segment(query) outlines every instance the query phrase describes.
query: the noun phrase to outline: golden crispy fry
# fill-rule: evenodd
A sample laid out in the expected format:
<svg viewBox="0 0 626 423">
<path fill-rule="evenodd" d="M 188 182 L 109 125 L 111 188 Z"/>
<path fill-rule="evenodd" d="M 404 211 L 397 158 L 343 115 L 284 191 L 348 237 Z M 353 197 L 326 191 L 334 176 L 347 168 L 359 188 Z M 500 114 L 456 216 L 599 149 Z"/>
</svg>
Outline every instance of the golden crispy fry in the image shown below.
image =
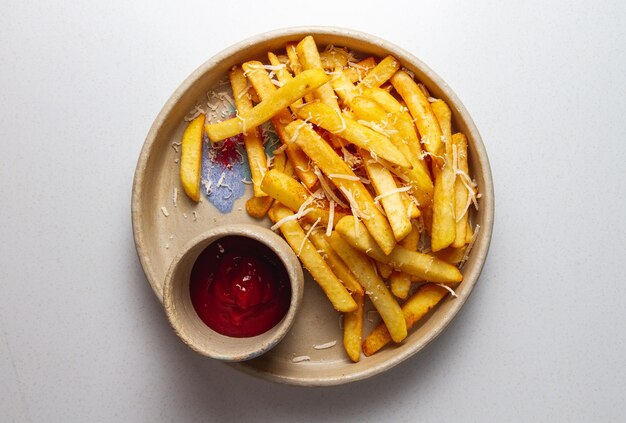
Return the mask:
<svg viewBox="0 0 626 423">
<path fill-rule="evenodd" d="M 288 43 L 286 46 L 286 50 L 289 61 L 289 65 L 294 75 L 298 75 L 304 70 L 300 61 L 297 54 L 296 47 L 296 43 Z M 312 92 L 304 95 L 304 101 L 308 103 L 314 100 L 315 98 Z"/>
<path fill-rule="evenodd" d="M 200 198 L 200 187 L 201 173 L 202 153 L 203 129 L 206 115 L 202 114 L 191 121 L 184 132 L 181 143 L 180 176 L 181 183 L 185 192 L 193 201 L 198 202 Z"/>
<path fill-rule="evenodd" d="M 244 143 L 247 155 L 252 178 L 254 193 L 255 197 L 267 196 L 262 190 L 260 186 L 263 176 L 267 170 L 267 163 L 265 150 L 263 145 L 263 141 L 257 127 L 247 131 L 244 135 Z M 253 107 L 252 101 L 248 96 L 246 92 L 249 88 L 245 77 L 243 71 L 240 66 L 234 66 L 229 73 L 229 77 L 237 110 L 240 114 L 250 111 Z"/>
<path fill-rule="evenodd" d="M 370 235 L 364 228 L 362 223 L 355 220 L 354 216 L 346 216 L 339 221 L 334 230 L 341 235 L 350 245 L 378 261 L 386 263 L 396 270 L 401 270 L 406 273 L 420 277 L 427 281 L 442 283 L 454 283 L 461 282 L 463 277 L 459 270 L 455 267 L 433 256 L 409 250 L 400 245 L 396 245 L 389 254 L 385 254 Z"/>
<path fill-rule="evenodd" d="M 471 225 L 468 220 L 466 228 L 466 244 L 467 244 L 471 243 L 474 237 L 474 233 Z"/>
<path fill-rule="evenodd" d="M 367 151 L 361 151 L 361 155 L 366 172 L 377 195 L 376 199 L 378 199 L 382 205 L 392 229 L 396 241 L 400 241 L 411 232 L 412 225 L 405 206 L 400 192 L 390 171 L 379 163 L 373 160 Z"/>
<path fill-rule="evenodd" d="M 313 187 L 317 182 L 317 178 L 308 165 L 308 159 L 304 153 L 295 145 L 291 141 L 285 134 L 285 126 L 294 120 L 288 110 L 285 108 L 277 112 L 271 120 L 276 132 L 282 143 L 287 145 L 287 155 L 294 166 L 296 173 L 309 189 Z M 257 61 L 250 61 L 243 64 L 243 68 L 251 84 L 262 100 L 270 99 L 278 90 L 274 84 L 270 80 L 269 76 L 262 63 Z"/>
<path fill-rule="evenodd" d="M 454 184 L 455 194 L 456 237 L 453 246 L 459 248 L 466 244 L 466 234 L 468 223 L 469 211 L 466 207 L 469 194 L 467 188 L 461 179 L 464 176 L 456 175 L 455 186 Z M 452 136 L 452 143 L 454 146 L 455 155 L 458 161 L 458 169 L 465 174 L 469 176 L 469 171 L 467 157 L 467 139 L 463 134 L 459 133 Z"/>
<path fill-rule="evenodd" d="M 393 145 L 389 138 L 355 121 L 344 114 L 334 110 L 328 106 L 322 103 L 312 103 L 306 105 L 300 109 L 298 115 L 301 119 L 308 120 L 334 134 L 338 135 L 352 143 L 375 154 L 379 157 L 399 166 L 406 168 L 410 167 L 410 163 L 406 159 L 402 153 Z"/>
<path fill-rule="evenodd" d="M 329 242 L 332 247 L 355 275 L 361 284 L 383 320 L 392 338 L 396 342 L 400 342 L 407 336 L 406 324 L 400 307 L 387 288 L 383 280 L 378 276 L 373 263 L 368 257 L 353 248 L 340 237 L 337 233 L 333 232 L 329 238 Z"/>
<path fill-rule="evenodd" d="M 383 279 L 387 279 L 391 276 L 393 272 L 393 268 L 388 265 L 385 263 L 378 261 L 375 262 L 378 271 L 380 275 Z"/>
<path fill-rule="evenodd" d="M 265 216 L 270 208 L 272 204 L 274 199 L 268 196 L 262 197 L 252 197 L 246 201 L 246 210 L 249 215 L 255 218 L 261 218 Z"/>
<path fill-rule="evenodd" d="M 362 337 L 363 325 L 364 303 L 364 293 L 352 293 L 353 298 L 357 304 L 357 308 L 355 311 L 349 312 L 343 314 L 343 338 L 344 348 L 348 356 L 354 363 L 360 361 Z"/>
<path fill-rule="evenodd" d="M 303 186 L 296 180 L 282 172 L 272 169 L 266 173 L 261 186 L 266 193 L 294 212 L 297 212 L 305 201 L 309 198 L 309 194 Z M 321 208 L 311 204 L 308 208 L 312 209 L 303 218 L 314 223 L 319 217 L 321 224 L 326 224 L 329 220 L 329 212 L 326 208 Z M 336 222 L 341 218 L 347 214 L 340 210 L 335 210 L 335 216 L 332 222 Z"/>
<path fill-rule="evenodd" d="M 211 141 L 216 142 L 224 139 L 250 130 L 269 120 L 278 113 L 303 96 L 329 81 L 329 78 L 322 69 L 312 69 L 303 72 L 277 90 L 270 96 L 262 101 L 249 111 L 231 119 L 216 123 L 206 125 L 206 131 Z"/>
<path fill-rule="evenodd" d="M 350 180 L 357 177 L 353 171 L 321 137 L 308 125 L 301 121 L 296 121 L 286 127 L 287 132 L 304 151 L 317 165 L 323 173 L 329 176 L 333 182 L 344 194 L 353 197 L 350 201 L 354 210 L 366 223 L 367 229 L 383 251 L 390 252 L 396 243 L 392 230 L 386 218 L 376 207 L 370 194 L 359 180 Z"/>
<path fill-rule="evenodd" d="M 356 83 L 362 81 L 368 73 L 375 67 L 377 63 L 375 58 L 371 56 L 367 58 L 356 63 L 348 63 L 348 67 L 346 71 L 349 78 L 352 83 Z"/>
<path fill-rule="evenodd" d="M 340 48 L 333 48 L 319 53 L 321 64 L 324 69 L 332 71 L 336 69 L 341 69 L 346 66 L 348 62 L 349 54 L 347 50 Z"/>
<path fill-rule="evenodd" d="M 323 290 L 337 311 L 347 312 L 356 310 L 357 305 L 347 290 L 318 252 L 313 244 L 307 239 L 304 231 L 296 220 L 284 222 L 279 229 L 291 247 L 298 256 L 303 265 L 309 272 L 313 278 Z M 281 205 L 274 205 L 270 217 L 274 223 L 294 214 L 293 212 Z"/>
<path fill-rule="evenodd" d="M 379 87 L 391 78 L 400 68 L 400 63 L 394 56 L 387 56 L 369 72 L 366 75 L 359 84 L 359 87 L 366 88 Z"/>
<path fill-rule="evenodd" d="M 312 36 L 308 36 L 301 40 L 296 47 L 297 54 L 304 69 L 310 70 L 315 69 L 323 69 L 322 63 L 320 57 L 316 44 Z M 337 99 L 330 83 L 326 83 L 318 87 L 314 92 L 315 97 L 325 104 L 326 104 L 336 110 L 339 110 Z"/>
<path fill-rule="evenodd" d="M 451 128 L 451 113 L 446 103 L 441 100 L 436 100 L 431 106 L 442 131 L 445 150 L 445 159 L 442 163 L 434 163 L 436 177 L 433 204 L 433 212 L 431 236 L 431 248 L 433 252 L 441 250 L 449 246 L 455 241 L 456 233 L 455 210 L 455 174 L 453 166 L 452 151 Z"/>
<path fill-rule="evenodd" d="M 359 91 L 350 80 L 346 72 L 342 72 L 331 80 L 331 83 L 335 92 L 340 99 L 344 105 L 348 105 L 354 97 L 359 96 Z"/>
<path fill-rule="evenodd" d="M 364 293 L 362 286 L 344 263 L 331 247 L 324 233 L 320 230 L 315 230 L 311 233 L 309 238 L 314 245 L 328 264 L 335 274 L 348 290 L 353 294 L 358 294 L 363 295 Z"/>
<path fill-rule="evenodd" d="M 445 288 L 432 284 L 425 284 L 418 289 L 402 306 L 402 311 L 406 322 L 407 328 L 411 328 L 449 293 Z M 363 351 L 366 356 L 370 356 L 379 350 L 391 341 L 391 337 L 385 325 L 381 324 L 372 331 L 366 338 L 363 344 Z"/>
<path fill-rule="evenodd" d="M 443 154 L 442 132 L 426 96 L 411 77 L 405 71 L 397 71 L 391 78 L 391 82 L 396 90 L 403 99 L 408 107 L 410 112 L 414 119 L 420 134 L 422 143 L 427 151 L 437 156 Z"/>
<path fill-rule="evenodd" d="M 400 193 L 408 215 L 410 219 L 417 219 L 421 214 L 421 213 L 418 206 L 411 200 L 409 196 L 406 192 L 401 192 L 403 193 Z"/>
<path fill-rule="evenodd" d="M 467 247 L 466 245 L 461 246 L 463 247 L 457 248 L 452 246 L 434 253 L 435 256 L 447 262 L 456 266 L 462 261 L 465 255 Z"/>
<path fill-rule="evenodd" d="M 283 84 L 283 85 L 293 79 L 293 76 L 289 72 L 286 67 L 281 66 L 284 65 L 275 54 L 271 52 L 268 52 L 268 58 L 272 66 L 274 66 L 278 69 L 274 72 L 276 72 L 276 76 L 279 82 Z M 295 113 L 297 110 L 297 108 L 303 104 L 303 100 L 300 98 L 290 105 L 290 109 Z"/>
<path fill-rule="evenodd" d="M 391 275 L 390 284 L 392 293 L 398 298 L 405 299 L 409 292 L 412 280 L 412 276 L 404 272 L 395 272 Z M 413 225 L 411 231 L 400 243 L 405 249 L 412 251 L 417 251 L 417 249 L 421 235 L 417 226 Z"/>
</svg>

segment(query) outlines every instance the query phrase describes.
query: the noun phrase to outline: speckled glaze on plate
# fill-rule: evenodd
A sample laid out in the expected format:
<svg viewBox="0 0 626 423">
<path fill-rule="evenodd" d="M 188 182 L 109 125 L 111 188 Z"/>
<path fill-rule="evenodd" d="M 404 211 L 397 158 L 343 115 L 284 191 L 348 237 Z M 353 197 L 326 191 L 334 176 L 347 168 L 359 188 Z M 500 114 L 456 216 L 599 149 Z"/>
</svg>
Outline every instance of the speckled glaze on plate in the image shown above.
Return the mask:
<svg viewBox="0 0 626 423">
<path fill-rule="evenodd" d="M 228 48 L 207 61 L 191 74 L 171 96 L 155 120 L 147 136 L 137 164 L 134 180 L 131 205 L 134 236 L 137 251 L 146 276 L 158 298 L 162 301 L 164 280 L 171 261 L 188 241 L 212 227 L 237 223 L 249 223 L 269 227 L 269 220 L 256 220 L 248 216 L 245 209 L 246 194 L 236 201 L 231 212 L 224 215 L 205 199 L 197 205 L 185 197 L 179 181 L 178 153 L 171 144 L 179 140 L 186 125 L 184 118 L 226 74 L 231 66 L 253 59 L 265 60 L 266 51 L 283 49 L 286 42 L 298 41 L 307 35 L 313 35 L 318 45 L 332 44 L 379 57 L 392 54 L 424 84 L 433 96 L 445 100 L 453 112 L 453 127 L 468 136 L 470 170 L 482 194 L 479 210 L 472 215 L 473 224 L 481 226 L 469 258 L 462 269 L 464 281 L 457 289 L 458 298 L 448 298 L 420 324 L 413 328 L 401 344 L 389 346 L 370 357 L 362 357 L 359 363 L 352 363 L 343 351 L 339 314 L 334 311 L 322 292 L 305 271 L 304 302 L 291 330 L 279 345 L 263 356 L 246 362 L 233 364 L 236 368 L 257 376 L 283 383 L 307 386 L 322 386 L 343 384 L 376 375 L 402 362 L 416 353 L 442 332 L 464 304 L 478 279 L 487 255 L 492 233 L 494 210 L 493 184 L 487 155 L 478 131 L 466 109 L 445 82 L 423 63 L 408 52 L 380 38 L 352 30 L 328 27 L 299 27 L 278 30 L 255 36 Z M 364 336 L 378 323 L 364 319 Z M 335 347 L 318 350 L 314 346 L 337 340 Z M 293 363 L 293 357 L 308 355 L 311 361 Z M 174 207 L 172 197 L 175 189 L 180 193 Z M 164 214 L 160 207 L 168 208 Z"/>
</svg>

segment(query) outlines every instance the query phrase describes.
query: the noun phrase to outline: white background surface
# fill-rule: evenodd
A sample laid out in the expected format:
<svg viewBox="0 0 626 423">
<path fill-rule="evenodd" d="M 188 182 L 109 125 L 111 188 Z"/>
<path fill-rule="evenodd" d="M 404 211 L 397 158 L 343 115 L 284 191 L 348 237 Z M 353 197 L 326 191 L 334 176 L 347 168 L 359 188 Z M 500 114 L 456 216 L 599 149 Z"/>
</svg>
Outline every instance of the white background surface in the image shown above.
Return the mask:
<svg viewBox="0 0 626 423">
<path fill-rule="evenodd" d="M 42 3 L 4 0 L 0 8 L 0 146 L 0 319 L 0 421 L 241 421 L 625 421 L 626 350 L 626 198 L 626 82 L 626 6 L 620 1 L 588 2 L 391 2 L 363 8 L 364 2 L 229 2 L 166 3 L 139 1 Z M 496 190 L 496 219 L 490 256 L 474 293 L 450 328 L 424 351 L 402 365 L 378 377 L 351 385 L 322 389 L 293 388 L 256 379 L 191 353 L 172 333 L 136 258 L 130 222 L 130 194 L 135 163 L 149 126 L 170 94 L 196 67 L 218 51 L 250 35 L 281 27 L 307 24 L 343 26 L 371 33 L 412 51 L 447 81 L 466 105 L 481 132 L 490 157 Z"/>
</svg>

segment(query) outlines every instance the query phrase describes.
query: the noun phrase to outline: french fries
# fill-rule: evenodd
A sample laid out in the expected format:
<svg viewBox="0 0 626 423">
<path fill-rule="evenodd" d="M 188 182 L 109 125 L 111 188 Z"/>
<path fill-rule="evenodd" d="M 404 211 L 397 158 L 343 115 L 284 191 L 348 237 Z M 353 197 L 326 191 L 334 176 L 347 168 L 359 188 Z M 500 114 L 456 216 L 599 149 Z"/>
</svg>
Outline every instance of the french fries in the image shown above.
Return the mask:
<svg viewBox="0 0 626 423">
<path fill-rule="evenodd" d="M 433 214 L 431 236 L 431 248 L 433 252 L 441 250 L 449 246 L 455 241 L 456 235 L 455 208 L 455 172 L 453 168 L 452 151 L 451 126 L 451 112 L 447 105 L 442 100 L 438 100 L 432 103 L 432 109 L 442 131 L 442 137 L 445 147 L 443 163 L 435 162 L 434 164 L 436 177 L 433 204 Z"/>
<path fill-rule="evenodd" d="M 254 128 L 247 131 L 244 135 L 244 144 L 247 155 L 253 183 L 255 197 L 262 197 L 267 195 L 262 190 L 260 186 L 263 176 L 267 170 L 267 161 L 262 139 L 257 128 Z M 248 86 L 246 78 L 241 67 L 235 66 L 229 71 L 229 77 L 233 91 L 233 95 L 238 112 L 241 113 L 249 112 L 253 107 L 251 99 L 247 95 Z M 253 213 L 257 212 L 253 207 Z"/>
<path fill-rule="evenodd" d="M 352 170 L 318 134 L 303 121 L 295 121 L 286 127 L 287 132 L 310 158 L 316 163 L 324 174 L 332 178 L 333 182 L 348 198 L 354 213 L 358 214 L 365 222 L 375 241 L 385 253 L 391 252 L 396 242 L 392 230 L 387 219 L 376 207 L 370 194 L 356 176 Z"/>
<path fill-rule="evenodd" d="M 363 88 L 379 87 L 390 79 L 400 67 L 399 61 L 394 56 L 387 56 L 379 63 L 360 81 L 359 86 Z"/>
<path fill-rule="evenodd" d="M 246 201 L 246 212 L 258 219 L 268 216 L 273 223 L 272 229 L 280 232 L 343 319 L 343 346 L 349 360 L 356 362 L 375 353 L 391 341 L 402 342 L 412 326 L 445 298 L 464 278 L 459 269 L 467 259 L 476 237 L 469 220 L 470 208 L 480 196 L 469 173 L 467 140 L 463 134 L 453 134 L 452 112 L 445 101 L 431 98 L 426 87 L 401 68 L 401 63 L 391 55 L 378 61 L 372 56 L 356 63 L 352 51 L 332 46 L 320 49 L 312 36 L 286 45 L 284 51 L 267 51 L 268 65 L 254 59 L 233 67 L 229 73 L 233 98 L 237 117 L 219 122 L 212 121 L 216 114 L 208 111 L 206 122 L 201 104 L 193 111 L 201 114 L 190 123 L 183 137 L 179 176 L 186 193 L 197 202 L 200 197 L 200 174 L 203 127 L 212 143 L 242 133 L 252 180 L 252 197 Z M 366 302 L 372 302 L 383 322 L 365 337 L 363 331 Z M 267 128 L 256 129 L 269 120 L 282 144 L 266 154 L 263 142 Z"/>
<path fill-rule="evenodd" d="M 364 288 L 366 293 L 379 313 L 389 331 L 391 338 L 396 342 L 401 342 L 407 335 L 406 324 L 400 307 L 387 288 L 386 284 L 378 275 L 373 264 L 368 257 L 356 250 L 347 243 L 336 233 L 332 233 L 329 238 L 329 242 L 331 246 L 355 275 Z"/>
<path fill-rule="evenodd" d="M 312 103 L 304 106 L 300 109 L 299 116 L 301 119 L 309 121 L 323 128 L 328 131 L 344 138 L 348 141 L 356 145 L 373 153 L 377 156 L 401 167 L 410 167 L 410 163 L 406 159 L 402 153 L 392 144 L 389 138 L 357 122 L 343 114 L 322 103 Z"/>
<path fill-rule="evenodd" d="M 412 78 L 405 72 L 400 70 L 391 77 L 391 82 L 393 86 L 403 99 L 415 121 L 421 137 L 421 141 L 428 152 L 436 156 L 440 156 L 443 152 L 442 134 L 441 129 L 433 112 L 428 99 Z"/>
<path fill-rule="evenodd" d="M 353 247 L 378 261 L 388 264 L 396 270 L 400 270 L 428 281 L 442 283 L 457 283 L 462 281 L 462 275 L 457 268 L 433 256 L 409 250 L 398 244 L 387 254 L 381 249 L 359 221 L 352 216 L 346 216 L 337 223 L 335 230 Z"/>
<path fill-rule="evenodd" d="M 308 166 L 308 160 L 301 150 L 289 140 L 285 133 L 285 126 L 293 120 L 287 109 L 281 109 L 271 119 L 278 136 L 283 144 L 286 145 L 286 154 L 295 166 L 295 171 L 308 188 L 312 188 L 317 183 L 317 178 Z M 243 68 L 251 84 L 259 96 L 263 100 L 270 100 L 279 91 L 272 82 L 261 62 L 251 61 L 243 64 Z M 294 78 L 286 82 L 284 86 L 292 82 Z"/>
<path fill-rule="evenodd" d="M 322 69 L 323 67 L 316 44 L 312 36 L 306 36 L 296 47 L 297 54 L 304 69 L 310 70 L 317 69 Z M 330 83 L 325 83 L 315 89 L 314 94 L 320 101 L 338 111 L 339 107 L 338 103 Z"/>
<path fill-rule="evenodd" d="M 270 96 L 257 105 L 248 112 L 243 113 L 234 118 L 220 122 L 207 124 L 205 128 L 207 135 L 212 142 L 216 142 L 250 130 L 269 120 L 279 112 L 284 109 L 303 96 L 331 80 L 322 69 L 310 69 L 302 72 L 277 90 Z"/>
<path fill-rule="evenodd" d="M 189 123 L 184 132 L 181 143 L 180 176 L 181 183 L 185 192 L 189 198 L 196 202 L 200 200 L 200 187 L 202 155 L 203 128 L 205 120 L 205 115 L 201 114 Z"/>
<path fill-rule="evenodd" d="M 341 312 L 348 312 L 356 310 L 357 305 L 350 294 L 328 265 L 320 255 L 314 246 L 306 237 L 303 229 L 296 220 L 290 220 L 283 223 L 280 227 L 281 232 L 289 244 L 300 259 L 303 265 L 326 294 L 335 309 Z M 279 205 L 273 207 L 270 213 L 270 217 L 274 223 L 278 222 L 293 215 L 293 212 L 283 206 Z"/>
<path fill-rule="evenodd" d="M 408 330 L 443 299 L 449 293 L 446 289 L 435 284 L 425 284 L 419 288 L 417 292 L 402 305 L 402 311 Z M 387 327 L 381 324 L 374 329 L 366 338 L 363 344 L 363 351 L 366 356 L 370 356 L 386 345 L 393 339 Z"/>
</svg>

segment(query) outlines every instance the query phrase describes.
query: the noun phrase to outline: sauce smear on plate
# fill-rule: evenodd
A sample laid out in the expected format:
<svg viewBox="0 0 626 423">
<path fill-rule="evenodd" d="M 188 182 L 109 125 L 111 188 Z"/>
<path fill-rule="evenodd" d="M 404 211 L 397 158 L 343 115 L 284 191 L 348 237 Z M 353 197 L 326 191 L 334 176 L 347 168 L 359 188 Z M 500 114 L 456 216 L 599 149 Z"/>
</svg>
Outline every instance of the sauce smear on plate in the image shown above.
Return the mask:
<svg viewBox="0 0 626 423">
<path fill-rule="evenodd" d="M 195 262 L 190 279 L 190 294 L 192 303 L 200 319 L 212 329 L 221 334 L 233 337 L 252 337 L 263 333 L 275 326 L 287 312 L 291 298 L 291 289 L 287 272 L 281 261 L 271 249 L 255 240 L 239 236 L 228 236 L 215 241 L 202 252 Z"/>
</svg>

